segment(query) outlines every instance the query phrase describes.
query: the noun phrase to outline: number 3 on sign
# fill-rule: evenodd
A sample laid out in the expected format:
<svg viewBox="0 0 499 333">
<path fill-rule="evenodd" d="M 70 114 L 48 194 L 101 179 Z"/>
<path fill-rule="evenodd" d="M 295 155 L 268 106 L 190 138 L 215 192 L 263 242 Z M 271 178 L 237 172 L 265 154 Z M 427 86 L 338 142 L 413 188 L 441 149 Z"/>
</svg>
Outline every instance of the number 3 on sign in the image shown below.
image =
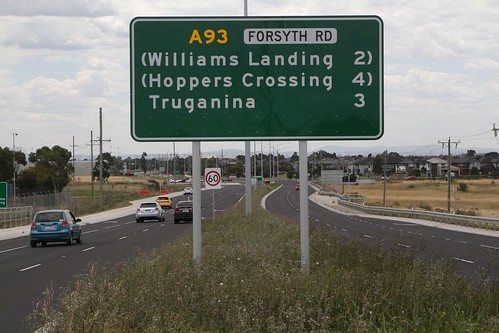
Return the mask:
<svg viewBox="0 0 499 333">
<path fill-rule="evenodd" d="M 357 99 L 357 102 L 353 105 L 359 108 L 364 107 L 365 105 L 365 99 L 364 94 L 360 93 L 358 93 L 354 95 Z"/>
</svg>

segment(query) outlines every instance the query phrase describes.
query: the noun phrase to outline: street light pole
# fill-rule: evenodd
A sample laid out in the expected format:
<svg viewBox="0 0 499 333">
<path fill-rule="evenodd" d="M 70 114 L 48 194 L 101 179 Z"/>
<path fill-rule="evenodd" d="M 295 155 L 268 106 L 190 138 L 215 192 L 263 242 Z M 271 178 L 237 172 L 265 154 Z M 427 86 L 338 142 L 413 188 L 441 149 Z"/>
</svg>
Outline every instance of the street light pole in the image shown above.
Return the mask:
<svg viewBox="0 0 499 333">
<path fill-rule="evenodd" d="M 17 134 L 19 133 L 11 133 L 13 140 L 13 196 L 15 200 L 16 194 L 16 167 L 15 150 L 15 136 L 19 135 Z"/>
</svg>

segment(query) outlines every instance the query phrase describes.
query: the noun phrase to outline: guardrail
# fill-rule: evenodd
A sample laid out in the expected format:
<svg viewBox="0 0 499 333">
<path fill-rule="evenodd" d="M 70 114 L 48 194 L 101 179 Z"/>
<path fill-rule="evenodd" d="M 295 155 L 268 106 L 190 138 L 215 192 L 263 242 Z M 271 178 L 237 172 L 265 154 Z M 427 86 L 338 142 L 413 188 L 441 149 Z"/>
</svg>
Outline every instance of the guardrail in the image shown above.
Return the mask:
<svg viewBox="0 0 499 333">
<path fill-rule="evenodd" d="M 13 228 L 11 227 L 25 226 L 31 224 L 32 217 L 33 211 L 33 206 L 22 206 L 20 207 L 4 208 L 0 208 L 0 229 Z"/>
<path fill-rule="evenodd" d="M 499 219 L 475 216 L 452 214 L 419 210 L 391 208 L 370 206 L 349 201 L 348 198 L 337 193 L 333 192 L 329 192 L 319 191 L 318 194 L 338 197 L 338 204 L 367 214 L 402 217 L 421 219 L 450 224 L 489 229 L 495 230 L 499 230 Z"/>
</svg>

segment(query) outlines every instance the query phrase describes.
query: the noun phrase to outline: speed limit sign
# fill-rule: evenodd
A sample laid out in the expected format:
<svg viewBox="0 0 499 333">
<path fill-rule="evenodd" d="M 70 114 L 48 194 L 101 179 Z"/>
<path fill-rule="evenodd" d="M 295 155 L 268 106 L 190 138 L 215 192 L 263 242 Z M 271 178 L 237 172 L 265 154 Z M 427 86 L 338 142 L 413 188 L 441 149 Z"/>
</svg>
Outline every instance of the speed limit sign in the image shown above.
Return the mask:
<svg viewBox="0 0 499 333">
<path fill-rule="evenodd" d="M 205 168 L 205 188 L 208 189 L 221 189 L 221 179 L 222 181 L 221 174 L 221 169 L 219 168 Z"/>
</svg>

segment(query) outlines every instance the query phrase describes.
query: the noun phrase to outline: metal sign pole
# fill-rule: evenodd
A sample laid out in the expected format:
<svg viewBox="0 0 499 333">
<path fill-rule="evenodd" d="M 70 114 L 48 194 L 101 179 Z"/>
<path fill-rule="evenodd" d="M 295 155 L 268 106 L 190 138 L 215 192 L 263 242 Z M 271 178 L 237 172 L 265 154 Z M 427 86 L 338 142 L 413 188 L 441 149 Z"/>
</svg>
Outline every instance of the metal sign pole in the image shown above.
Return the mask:
<svg viewBox="0 0 499 333">
<path fill-rule="evenodd" d="M 309 272 L 309 231 L 308 208 L 308 176 L 307 147 L 307 141 L 299 141 L 299 177 L 301 186 L 300 187 L 300 229 L 301 251 L 301 268 L 302 272 Z"/>
<path fill-rule="evenodd" d="M 245 144 L 245 216 L 248 217 L 252 214 L 252 204 L 251 183 L 251 166 L 250 145 L 250 141 L 246 141 Z"/>
<path fill-rule="evenodd" d="M 201 262 L 201 174 L 200 141 L 192 141 L 193 171 L 193 260 L 199 265 Z"/>
</svg>

